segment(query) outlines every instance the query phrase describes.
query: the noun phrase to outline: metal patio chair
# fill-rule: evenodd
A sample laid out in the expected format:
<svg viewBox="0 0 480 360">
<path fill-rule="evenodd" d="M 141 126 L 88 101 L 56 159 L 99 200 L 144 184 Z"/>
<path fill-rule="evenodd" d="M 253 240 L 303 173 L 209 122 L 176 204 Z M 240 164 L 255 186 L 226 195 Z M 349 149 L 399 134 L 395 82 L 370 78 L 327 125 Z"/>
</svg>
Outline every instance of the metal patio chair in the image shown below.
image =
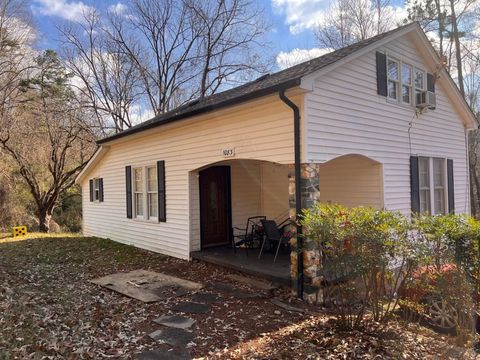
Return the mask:
<svg viewBox="0 0 480 360">
<path fill-rule="evenodd" d="M 259 229 L 262 225 L 262 221 L 266 220 L 266 216 L 255 216 L 247 218 L 247 223 L 245 228 L 233 227 L 232 246 L 235 253 L 237 246 L 245 245 L 248 254 L 248 248 L 253 248 L 256 238 L 260 241 L 261 237 L 258 233 Z M 237 231 L 237 234 L 234 233 Z"/>
<path fill-rule="evenodd" d="M 279 250 L 283 242 L 284 243 L 288 243 L 292 235 L 285 235 L 283 229 L 288 225 L 285 221 L 283 226 L 279 228 L 278 224 L 273 220 L 261 220 L 263 227 L 264 233 L 265 233 L 264 237 L 258 257 L 260 260 L 265 244 L 265 242 L 268 241 L 274 244 L 278 242 L 277 248 L 275 253 L 274 262 L 275 263 L 278 256 Z"/>
</svg>

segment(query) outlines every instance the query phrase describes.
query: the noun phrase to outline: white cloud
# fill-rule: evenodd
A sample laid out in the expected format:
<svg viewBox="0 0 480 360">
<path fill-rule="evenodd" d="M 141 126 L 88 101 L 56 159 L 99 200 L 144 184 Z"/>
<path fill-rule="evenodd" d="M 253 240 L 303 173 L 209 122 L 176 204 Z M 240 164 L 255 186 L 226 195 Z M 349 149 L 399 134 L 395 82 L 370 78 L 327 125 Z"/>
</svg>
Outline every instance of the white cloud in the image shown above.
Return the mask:
<svg viewBox="0 0 480 360">
<path fill-rule="evenodd" d="M 35 4 L 32 7 L 33 12 L 38 12 L 43 15 L 60 17 L 66 20 L 73 21 L 80 21 L 86 13 L 91 12 L 94 8 L 85 4 L 81 1 L 53 0 L 35 0 Z"/>
<path fill-rule="evenodd" d="M 281 52 L 277 55 L 276 60 L 277 64 L 280 69 L 284 69 L 314 58 L 319 57 L 334 50 L 327 48 L 299 49 L 297 48 L 287 52 Z"/>
<path fill-rule="evenodd" d="M 108 11 L 117 15 L 119 15 L 124 14 L 127 8 L 128 7 L 124 4 L 120 2 L 116 3 L 118 4 L 111 5 L 108 7 Z"/>
<path fill-rule="evenodd" d="M 323 19 L 325 11 L 330 3 L 330 0 L 272 0 L 273 9 L 285 16 L 285 22 L 289 27 L 291 34 L 297 34 L 304 30 L 313 28 Z"/>
<path fill-rule="evenodd" d="M 133 104 L 130 108 L 129 114 L 132 125 L 135 125 L 150 119 L 154 117 L 155 116 L 154 111 L 150 109 L 142 106 L 138 104 Z"/>
</svg>

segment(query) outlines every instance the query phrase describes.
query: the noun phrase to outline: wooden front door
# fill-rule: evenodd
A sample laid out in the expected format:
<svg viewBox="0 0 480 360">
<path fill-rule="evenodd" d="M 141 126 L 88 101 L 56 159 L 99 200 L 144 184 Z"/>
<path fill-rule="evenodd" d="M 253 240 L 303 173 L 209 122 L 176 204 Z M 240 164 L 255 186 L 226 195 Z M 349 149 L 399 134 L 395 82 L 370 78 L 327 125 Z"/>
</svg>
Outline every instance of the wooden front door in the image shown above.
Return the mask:
<svg viewBox="0 0 480 360">
<path fill-rule="evenodd" d="M 226 244 L 230 243 L 231 211 L 230 167 L 226 166 L 214 166 L 199 172 L 200 198 L 201 245 L 202 248 Z"/>
</svg>

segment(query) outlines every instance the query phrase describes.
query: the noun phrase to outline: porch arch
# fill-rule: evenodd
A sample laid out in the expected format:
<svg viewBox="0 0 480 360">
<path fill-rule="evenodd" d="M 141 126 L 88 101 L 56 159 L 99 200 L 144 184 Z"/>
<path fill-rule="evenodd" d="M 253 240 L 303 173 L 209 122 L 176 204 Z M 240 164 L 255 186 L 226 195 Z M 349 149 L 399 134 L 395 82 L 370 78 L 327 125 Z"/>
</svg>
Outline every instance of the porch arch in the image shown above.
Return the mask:
<svg viewBox="0 0 480 360">
<path fill-rule="evenodd" d="M 348 154 L 337 157 L 319 165 L 320 183 L 320 201 L 328 203 L 337 203 L 342 204 L 348 207 L 361 206 L 371 206 L 378 209 L 383 208 L 384 204 L 383 177 L 383 168 L 382 163 L 369 157 L 358 154 Z"/>
<path fill-rule="evenodd" d="M 293 172 L 292 166 L 261 160 L 251 159 L 235 159 L 225 160 L 204 165 L 189 172 L 189 202 L 190 224 L 190 252 L 201 250 L 201 226 L 199 176 L 200 171 L 216 166 L 230 166 L 231 204 L 231 213 L 232 227 L 245 228 L 248 217 L 262 215 L 270 219 L 274 219 L 280 222 L 289 216 L 289 195 L 290 177 Z"/>
</svg>

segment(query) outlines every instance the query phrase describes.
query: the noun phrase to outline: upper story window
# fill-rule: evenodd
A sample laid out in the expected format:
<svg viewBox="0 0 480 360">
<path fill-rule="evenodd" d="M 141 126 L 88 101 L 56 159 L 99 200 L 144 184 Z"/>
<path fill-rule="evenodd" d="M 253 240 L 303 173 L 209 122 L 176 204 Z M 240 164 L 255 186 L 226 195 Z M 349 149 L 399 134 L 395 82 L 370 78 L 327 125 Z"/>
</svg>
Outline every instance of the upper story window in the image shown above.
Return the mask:
<svg viewBox="0 0 480 360">
<path fill-rule="evenodd" d="M 94 197 L 94 201 L 100 201 L 100 180 L 99 178 L 95 178 L 93 181 L 93 189 L 94 189 L 93 193 Z"/>
<path fill-rule="evenodd" d="M 416 94 L 425 90 L 426 86 L 425 87 L 426 77 L 425 72 L 419 69 L 415 69 L 414 76 L 415 94 Z"/>
<path fill-rule="evenodd" d="M 399 64 L 396 60 L 388 59 L 387 64 L 387 87 L 388 97 L 395 100 L 398 98 L 399 72 Z"/>
<path fill-rule="evenodd" d="M 407 64 L 402 64 L 402 102 L 406 104 L 411 104 L 412 102 L 412 66 L 411 66 Z"/>
</svg>

